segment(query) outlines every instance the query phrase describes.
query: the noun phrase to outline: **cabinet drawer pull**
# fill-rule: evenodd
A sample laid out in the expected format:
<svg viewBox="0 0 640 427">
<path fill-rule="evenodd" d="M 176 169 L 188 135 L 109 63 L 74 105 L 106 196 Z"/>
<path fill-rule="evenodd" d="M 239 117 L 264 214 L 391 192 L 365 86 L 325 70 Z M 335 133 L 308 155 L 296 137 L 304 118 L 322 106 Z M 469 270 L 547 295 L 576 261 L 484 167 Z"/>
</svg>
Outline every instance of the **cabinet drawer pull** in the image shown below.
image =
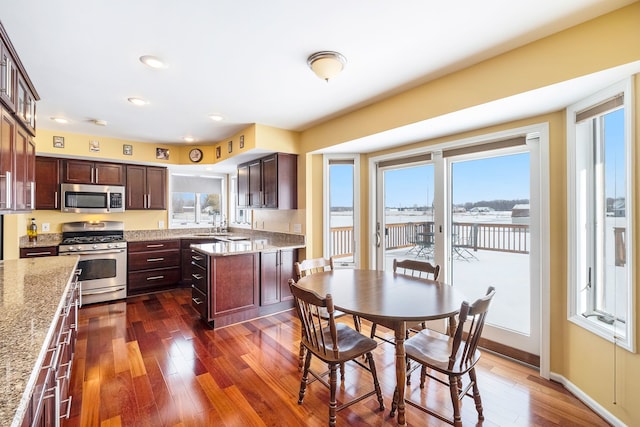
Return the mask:
<svg viewBox="0 0 640 427">
<path fill-rule="evenodd" d="M 164 258 L 162 257 L 158 258 L 149 258 L 148 257 L 147 262 L 153 262 L 164 261 Z"/>
<path fill-rule="evenodd" d="M 197 280 L 201 280 L 204 276 L 197 274 L 193 273 L 195 274 L 192 274 L 192 277 Z"/>
<path fill-rule="evenodd" d="M 199 305 L 204 303 L 205 302 L 199 299 L 201 298 L 192 298 L 192 300 L 195 304 Z"/>
<path fill-rule="evenodd" d="M 166 276 L 162 275 L 159 275 L 161 276 L 151 276 L 146 278 L 147 281 L 154 280 L 159 280 L 164 278 Z"/>
<path fill-rule="evenodd" d="M 166 245 L 162 244 L 147 244 L 146 247 L 149 248 L 156 248 L 163 247 Z"/>
<path fill-rule="evenodd" d="M 61 401 L 60 403 L 61 407 L 66 401 L 67 403 L 67 409 L 65 413 L 66 414 L 61 415 L 60 418 L 61 419 L 69 419 L 70 415 L 70 411 L 72 402 L 72 395 L 71 395 L 66 399 Z"/>
<path fill-rule="evenodd" d="M 37 256 L 47 255 L 51 255 L 53 254 L 49 251 L 46 251 L 42 252 L 30 252 L 26 254 L 28 256 L 26 257 Z"/>
</svg>

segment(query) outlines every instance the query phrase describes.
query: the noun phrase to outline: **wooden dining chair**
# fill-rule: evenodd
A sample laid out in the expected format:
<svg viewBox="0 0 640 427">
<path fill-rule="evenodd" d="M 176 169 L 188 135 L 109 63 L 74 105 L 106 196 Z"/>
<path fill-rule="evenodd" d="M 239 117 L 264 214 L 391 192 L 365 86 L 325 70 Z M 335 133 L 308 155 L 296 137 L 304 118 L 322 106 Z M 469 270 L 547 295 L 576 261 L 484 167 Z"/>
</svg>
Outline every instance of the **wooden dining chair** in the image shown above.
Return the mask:
<svg viewBox="0 0 640 427">
<path fill-rule="evenodd" d="M 435 266 L 428 262 L 424 261 L 419 261 L 411 259 L 401 260 L 394 259 L 393 264 L 393 272 L 397 274 L 402 274 L 414 277 L 428 279 L 437 280 L 439 276 L 440 266 L 436 264 Z M 377 326 L 378 324 L 374 322 L 371 327 L 370 337 L 380 339 L 388 343 L 395 345 L 395 341 L 380 335 L 376 335 Z M 419 322 L 421 323 L 407 324 L 407 339 L 410 333 L 408 332 L 426 328 L 425 322 Z M 391 328 L 389 325 L 381 324 L 386 327 Z"/>
<path fill-rule="evenodd" d="M 485 296 L 480 298 L 470 305 L 465 301 L 461 306 L 457 328 L 453 337 L 429 329 L 425 329 L 407 339 L 404 344 L 407 358 L 421 364 L 421 377 L 420 388 L 424 388 L 426 376 L 449 387 L 453 409 L 453 417 L 447 417 L 430 408 L 405 397 L 405 402 L 441 420 L 458 427 L 462 426 L 460 411 L 460 402 L 464 396 L 473 397 L 479 420 L 484 420 L 483 409 L 475 370 L 475 366 L 482 353 L 477 349 L 490 304 L 495 292 L 494 287 L 489 287 Z M 391 411 L 392 417 L 397 409 L 398 399 L 397 389 L 395 391 Z M 468 383 L 463 386 L 463 377 L 468 374 Z M 473 393 L 468 393 L 471 388 Z"/>
<path fill-rule="evenodd" d="M 308 259 L 301 262 L 297 262 L 294 264 L 296 275 L 296 280 L 314 273 L 334 270 L 334 262 L 333 257 L 328 259 L 324 258 L 318 258 Z M 355 329 L 359 331 L 361 330 L 360 318 L 354 315 L 353 317 Z M 343 316 L 345 313 L 336 310 L 335 317 Z"/>
<path fill-rule="evenodd" d="M 381 411 L 385 409 L 380 386 L 378 380 L 372 352 L 377 346 L 377 342 L 343 323 L 336 323 L 334 315 L 335 311 L 331 294 L 322 297 L 313 292 L 297 286 L 293 279 L 289 279 L 289 284 L 295 303 L 296 310 L 302 326 L 303 334 L 301 344 L 307 351 L 299 392 L 298 404 L 302 405 L 307 385 L 316 380 L 330 389 L 329 414 L 329 426 L 336 426 L 336 413 L 345 408 L 368 397 L 376 395 Z M 373 382 L 373 389 L 353 399 L 338 406 L 336 397 L 337 379 L 337 367 L 348 361 L 353 361 L 371 373 Z M 329 381 L 324 380 L 326 373 L 321 374 L 309 369 L 313 355 L 328 365 Z M 368 366 L 361 363 L 358 359 L 365 356 Z M 326 310 L 327 318 L 319 314 L 321 309 Z M 315 378 L 309 382 L 309 375 Z"/>
</svg>

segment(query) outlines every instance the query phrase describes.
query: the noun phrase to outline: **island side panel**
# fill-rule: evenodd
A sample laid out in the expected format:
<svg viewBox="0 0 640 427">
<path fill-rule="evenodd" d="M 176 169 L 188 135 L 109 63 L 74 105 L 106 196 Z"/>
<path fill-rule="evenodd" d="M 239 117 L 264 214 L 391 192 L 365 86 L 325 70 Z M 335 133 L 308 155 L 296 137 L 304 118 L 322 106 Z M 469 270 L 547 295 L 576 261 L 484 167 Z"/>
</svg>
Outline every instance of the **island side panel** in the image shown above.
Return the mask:
<svg viewBox="0 0 640 427">
<path fill-rule="evenodd" d="M 211 261 L 211 297 L 210 306 L 213 312 L 211 316 L 215 327 L 223 326 L 257 317 L 259 308 L 259 253 L 247 253 L 227 256 L 212 256 Z"/>
</svg>

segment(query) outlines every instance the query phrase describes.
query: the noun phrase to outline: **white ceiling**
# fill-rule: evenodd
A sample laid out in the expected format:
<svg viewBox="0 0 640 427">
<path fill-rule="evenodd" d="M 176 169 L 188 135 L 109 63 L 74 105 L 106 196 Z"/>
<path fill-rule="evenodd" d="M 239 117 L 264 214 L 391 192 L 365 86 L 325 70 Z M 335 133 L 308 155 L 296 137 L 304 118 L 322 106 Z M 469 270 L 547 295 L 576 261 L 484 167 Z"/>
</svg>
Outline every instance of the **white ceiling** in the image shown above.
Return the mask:
<svg viewBox="0 0 640 427">
<path fill-rule="evenodd" d="M 616 9 L 635 0 L 483 0 L 434 1 L 416 0 L 325 0 L 317 3 L 294 0 L 183 0 L 66 0 L 61 2 L 36 0 L 0 0 L 0 18 L 41 98 L 37 108 L 38 128 L 156 143 L 183 143 L 182 136 L 193 136 L 198 144 L 223 140 L 252 123 L 299 131 L 318 123 Z M 598 86 L 608 84 L 630 69 L 620 69 L 564 84 L 388 132 L 335 147 L 333 151 L 369 151 L 561 108 Z M 339 50 L 349 61 L 343 73 L 327 84 L 307 69 L 306 57 L 319 50 Z M 159 56 L 168 63 L 168 68 L 159 71 L 145 67 L 137 58 L 147 54 Z M 135 96 L 149 100 L 148 106 L 136 107 L 126 101 Z M 65 116 L 70 122 L 64 126 L 49 120 L 54 116 Z M 217 124 L 207 117 L 217 112 L 226 118 Z M 106 128 L 91 123 L 95 119 L 107 121 Z"/>
</svg>

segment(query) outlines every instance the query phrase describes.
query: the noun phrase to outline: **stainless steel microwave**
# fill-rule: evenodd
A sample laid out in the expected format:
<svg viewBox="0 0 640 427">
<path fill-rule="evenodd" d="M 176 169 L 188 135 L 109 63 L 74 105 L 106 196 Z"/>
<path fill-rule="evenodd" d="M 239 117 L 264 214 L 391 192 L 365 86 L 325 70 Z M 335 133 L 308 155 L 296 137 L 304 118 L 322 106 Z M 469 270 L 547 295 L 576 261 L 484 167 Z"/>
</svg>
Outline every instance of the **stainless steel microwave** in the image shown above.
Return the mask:
<svg viewBox="0 0 640 427">
<path fill-rule="evenodd" d="M 120 186 L 81 184 L 69 184 L 63 183 L 61 186 L 61 208 L 62 212 L 82 213 L 109 213 L 124 212 L 125 208 L 125 186 Z"/>
</svg>

